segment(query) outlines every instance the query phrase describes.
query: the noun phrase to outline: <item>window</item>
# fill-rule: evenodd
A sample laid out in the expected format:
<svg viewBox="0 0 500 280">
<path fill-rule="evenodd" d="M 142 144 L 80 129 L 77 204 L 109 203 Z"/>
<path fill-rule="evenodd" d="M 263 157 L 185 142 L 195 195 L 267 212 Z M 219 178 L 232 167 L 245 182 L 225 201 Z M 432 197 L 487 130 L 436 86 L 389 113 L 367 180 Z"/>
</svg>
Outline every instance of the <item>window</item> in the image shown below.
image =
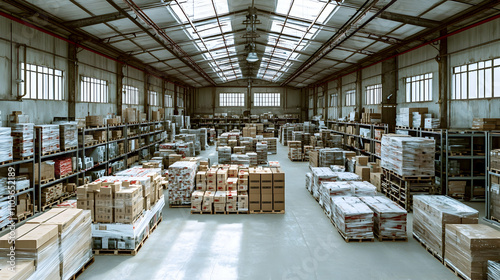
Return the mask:
<svg viewBox="0 0 500 280">
<path fill-rule="evenodd" d="M 339 106 L 337 105 L 337 101 L 338 95 L 336 94 L 330 94 L 330 107 L 335 107 Z"/>
<path fill-rule="evenodd" d="M 139 93 L 138 88 L 126 85 L 124 85 L 123 88 L 123 104 L 139 105 Z"/>
<path fill-rule="evenodd" d="M 280 93 L 254 93 L 254 105 L 257 107 L 279 107 L 280 105 Z"/>
<path fill-rule="evenodd" d="M 90 102 L 107 103 L 109 102 L 108 97 L 108 85 L 107 81 L 89 77 L 81 76 L 81 80 L 80 84 L 81 90 L 81 102 Z"/>
<path fill-rule="evenodd" d="M 158 95 L 156 91 L 148 91 L 149 95 L 149 105 L 152 106 L 158 106 Z"/>
<path fill-rule="evenodd" d="M 432 73 L 427 73 L 429 74 L 424 74 L 406 78 L 405 77 L 406 97 L 406 102 L 415 102 L 432 101 Z"/>
<path fill-rule="evenodd" d="M 366 104 L 368 105 L 377 104 L 381 104 L 382 98 L 382 85 L 380 84 L 376 84 L 378 85 L 374 85 L 368 86 L 366 88 Z"/>
<path fill-rule="evenodd" d="M 172 108 L 173 106 L 173 100 L 172 96 L 167 94 L 167 95 L 164 96 L 164 107 L 167 107 Z"/>
<path fill-rule="evenodd" d="M 244 101 L 244 93 L 220 93 L 219 96 L 219 106 L 224 107 L 239 107 L 244 106 L 245 102 Z"/>
<path fill-rule="evenodd" d="M 345 92 L 345 106 L 355 106 L 355 102 L 356 92 L 355 90 L 350 90 Z"/>
<path fill-rule="evenodd" d="M 183 97 L 180 96 L 180 93 L 177 97 L 177 107 L 183 108 L 184 106 L 184 101 Z"/>
<path fill-rule="evenodd" d="M 21 78 L 25 84 L 20 84 L 21 94 L 24 95 L 24 90 L 26 87 L 27 92 L 24 98 L 29 99 L 59 100 L 63 100 L 63 72 L 60 70 L 50 68 L 36 65 L 21 63 Z"/>
<path fill-rule="evenodd" d="M 500 58 L 488 60 L 461 66 L 453 67 L 452 86 L 452 99 L 472 99 L 485 98 L 500 97 Z"/>
</svg>

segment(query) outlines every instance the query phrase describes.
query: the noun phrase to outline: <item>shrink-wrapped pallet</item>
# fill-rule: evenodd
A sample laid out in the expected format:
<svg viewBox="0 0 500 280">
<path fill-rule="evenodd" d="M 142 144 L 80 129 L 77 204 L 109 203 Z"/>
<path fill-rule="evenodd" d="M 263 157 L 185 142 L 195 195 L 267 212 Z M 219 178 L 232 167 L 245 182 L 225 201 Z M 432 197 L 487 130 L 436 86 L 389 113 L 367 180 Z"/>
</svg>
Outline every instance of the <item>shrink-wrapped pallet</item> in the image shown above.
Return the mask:
<svg viewBox="0 0 500 280">
<path fill-rule="evenodd" d="M 169 204 L 188 204 L 191 198 L 191 194 L 194 189 L 195 178 L 197 167 L 196 162 L 179 161 L 169 166 L 169 183 L 168 188 L 169 200 Z"/>
<path fill-rule="evenodd" d="M 332 219 L 338 229 L 342 234 L 345 239 L 366 239 L 373 238 L 373 217 L 374 213 L 360 198 L 347 196 L 340 197 L 332 197 Z"/>
<path fill-rule="evenodd" d="M 321 183 L 330 181 L 331 182 L 337 181 L 336 180 L 337 176 L 330 168 L 324 167 L 315 167 L 311 168 L 313 178 L 312 191 L 313 196 L 317 199 L 319 199 L 319 190 Z"/>
<path fill-rule="evenodd" d="M 407 238 L 407 211 L 400 206 L 398 204 L 383 196 L 365 196 L 360 198 L 374 213 L 374 233 L 379 238 Z"/>
<path fill-rule="evenodd" d="M 434 161 L 435 153 L 435 140 L 431 139 L 416 137 L 409 137 L 402 135 L 397 135 L 392 134 L 382 136 L 381 159 L 381 166 L 386 169 L 392 171 L 401 176 L 434 176 L 435 172 L 435 165 Z"/>
</svg>

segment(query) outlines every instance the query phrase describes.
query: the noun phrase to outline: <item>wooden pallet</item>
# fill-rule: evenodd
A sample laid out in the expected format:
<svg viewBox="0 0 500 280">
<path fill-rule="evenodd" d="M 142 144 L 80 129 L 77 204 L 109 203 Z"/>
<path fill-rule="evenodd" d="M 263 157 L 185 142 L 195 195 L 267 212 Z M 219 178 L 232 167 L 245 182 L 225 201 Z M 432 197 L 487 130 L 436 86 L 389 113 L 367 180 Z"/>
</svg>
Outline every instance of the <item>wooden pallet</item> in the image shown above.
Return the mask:
<svg viewBox="0 0 500 280">
<path fill-rule="evenodd" d="M 429 247 L 417 236 L 413 233 L 412 235 L 415 240 L 423 247 L 425 248 L 428 253 L 429 253 L 435 258 L 442 263 L 443 263 L 443 257 L 438 254 L 435 250 Z"/>
<path fill-rule="evenodd" d="M 225 215 L 226 213 L 226 211 L 213 211 L 213 215 Z"/>
<path fill-rule="evenodd" d="M 162 217 L 160 217 L 153 227 L 151 227 L 149 231 L 145 233 L 144 237 L 143 238 L 139 244 L 137 245 L 135 249 L 94 249 L 93 252 L 96 255 L 120 255 L 135 256 L 143 246 L 145 242 L 156 228 L 157 228 L 158 224 L 162 221 Z"/>
<path fill-rule="evenodd" d="M 56 205 L 60 204 L 62 201 L 62 199 L 60 198 L 58 199 L 53 201 L 42 206 L 42 212 L 44 212 L 48 209 L 50 209 Z"/>
<path fill-rule="evenodd" d="M 191 214 L 195 214 L 206 215 L 211 215 L 213 214 L 212 211 L 191 211 Z"/>
<path fill-rule="evenodd" d="M 18 156 L 14 156 L 14 159 L 17 160 L 26 160 L 31 159 L 34 157 L 32 156 L 22 157 Z"/>
<path fill-rule="evenodd" d="M 468 156 L 471 155 L 467 152 L 451 152 L 450 151 L 449 156 Z"/>
<path fill-rule="evenodd" d="M 500 219 L 493 216 L 491 216 L 491 220 L 495 221 L 499 223 L 500 223 Z"/>
<path fill-rule="evenodd" d="M 396 129 L 413 129 L 413 128 L 405 126 L 396 126 Z"/>
<path fill-rule="evenodd" d="M 359 242 L 357 243 L 366 242 L 374 242 L 375 239 L 373 238 L 357 238 L 347 237 L 342 231 L 337 228 L 338 233 L 340 234 L 346 243 Z"/>
<path fill-rule="evenodd" d="M 108 127 L 115 127 L 123 125 L 123 123 L 119 123 L 121 124 L 108 124 Z"/>
<path fill-rule="evenodd" d="M 97 140 L 92 140 L 92 142 L 88 143 L 87 143 L 83 146 L 87 147 L 92 146 L 97 144 Z"/>
<path fill-rule="evenodd" d="M 285 214 L 285 210 L 250 210 L 249 213 L 252 214 Z"/>
<path fill-rule="evenodd" d="M 303 159 L 294 159 L 288 158 L 291 160 L 289 161 L 296 162 L 302 162 L 305 160 Z"/>
<path fill-rule="evenodd" d="M 131 124 L 139 124 L 139 122 L 130 122 L 126 123 L 130 125 Z"/>
<path fill-rule="evenodd" d="M 96 258 L 92 257 L 83 265 L 83 267 L 78 270 L 74 275 L 67 279 L 72 280 L 76 280 L 88 267 L 94 263 L 95 259 Z"/>
<path fill-rule="evenodd" d="M 498 174 L 500 174 L 500 170 L 492 168 L 490 168 L 490 172 Z"/>
<path fill-rule="evenodd" d="M 394 171 L 383 168 L 383 171 L 399 179 L 407 181 L 432 181 L 435 179 L 435 175 L 427 175 L 409 176 L 403 176 L 396 173 Z M 386 175 L 388 174 L 383 174 Z"/>
<path fill-rule="evenodd" d="M 42 184 L 46 184 L 50 182 L 55 181 L 55 178 L 50 178 L 46 179 L 41 179 L 40 182 Z"/>
<path fill-rule="evenodd" d="M 386 241 L 393 242 L 406 242 L 408 241 L 408 237 L 404 237 L 390 236 L 379 236 L 375 234 L 375 238 L 380 242 Z"/>
<path fill-rule="evenodd" d="M 59 148 L 58 150 L 45 152 L 42 152 L 42 156 L 50 155 L 60 153 L 60 152 Z"/>
<path fill-rule="evenodd" d="M 12 219 L 17 223 L 23 221 L 33 216 L 33 212 L 25 212 L 23 213 L 22 213 L 18 215 L 17 215 Z"/>
<path fill-rule="evenodd" d="M 76 147 L 67 147 L 69 148 L 61 149 L 61 150 L 66 152 L 69 151 L 75 150 L 78 148 Z"/>
<path fill-rule="evenodd" d="M 460 279 L 466 280 L 470 280 L 470 278 L 466 276 L 460 271 L 457 269 L 451 264 L 447 261 L 445 261 L 444 264 L 448 269 L 452 271 L 455 275 L 456 276 Z"/>
<path fill-rule="evenodd" d="M 169 208 L 191 208 L 191 204 L 190 203 L 188 204 L 169 204 Z"/>
<path fill-rule="evenodd" d="M 60 174 L 59 179 L 61 179 L 65 178 L 74 174 L 73 172 L 63 175 L 61 175 Z"/>
<path fill-rule="evenodd" d="M 106 128 L 106 126 L 104 125 L 100 125 L 98 126 L 88 126 L 84 128 L 87 130 L 99 128 Z"/>
</svg>

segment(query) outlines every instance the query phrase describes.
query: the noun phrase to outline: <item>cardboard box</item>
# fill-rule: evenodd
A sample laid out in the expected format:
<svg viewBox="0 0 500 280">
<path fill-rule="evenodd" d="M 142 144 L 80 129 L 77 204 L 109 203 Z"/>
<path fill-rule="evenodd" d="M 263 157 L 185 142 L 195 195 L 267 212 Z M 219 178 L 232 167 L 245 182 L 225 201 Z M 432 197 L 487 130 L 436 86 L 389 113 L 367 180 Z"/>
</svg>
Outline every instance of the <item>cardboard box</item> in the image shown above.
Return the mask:
<svg viewBox="0 0 500 280">
<path fill-rule="evenodd" d="M 449 181 L 448 184 L 448 195 L 453 196 L 461 195 L 465 195 L 465 191 L 467 183 L 467 181 Z"/>
<path fill-rule="evenodd" d="M 268 211 L 274 210 L 273 209 L 273 202 L 271 201 L 262 201 L 261 204 L 261 210 Z"/>
<path fill-rule="evenodd" d="M 370 167 L 366 166 L 362 166 L 356 165 L 356 168 L 355 173 L 361 177 L 362 179 L 362 181 L 370 181 Z"/>
<path fill-rule="evenodd" d="M 383 173 L 370 173 L 370 183 L 373 185 L 377 187 L 377 191 L 380 192 L 381 192 L 382 183 L 382 179 Z"/>
<path fill-rule="evenodd" d="M 253 201 L 249 201 L 249 211 L 261 210 L 261 205 L 259 200 L 259 202 Z"/>
<path fill-rule="evenodd" d="M 365 156 L 356 156 L 356 165 L 366 166 L 368 165 L 369 157 Z"/>
</svg>

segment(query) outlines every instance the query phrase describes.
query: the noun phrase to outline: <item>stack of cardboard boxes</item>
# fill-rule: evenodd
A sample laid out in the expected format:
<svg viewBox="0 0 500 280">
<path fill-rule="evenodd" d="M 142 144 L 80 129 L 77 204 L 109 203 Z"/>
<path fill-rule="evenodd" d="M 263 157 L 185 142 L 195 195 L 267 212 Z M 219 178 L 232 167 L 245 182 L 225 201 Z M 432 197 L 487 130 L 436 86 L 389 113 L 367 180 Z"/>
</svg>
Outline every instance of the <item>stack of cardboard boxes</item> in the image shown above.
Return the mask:
<svg viewBox="0 0 500 280">
<path fill-rule="evenodd" d="M 68 150 L 72 149 L 77 148 L 78 144 L 78 132 L 77 123 L 75 122 L 71 122 L 69 123 L 59 124 L 60 136 L 60 144 L 61 150 Z"/>
<path fill-rule="evenodd" d="M 86 126 L 89 127 L 96 127 L 103 126 L 104 122 L 103 117 L 99 115 L 95 115 L 97 116 L 86 116 L 85 121 L 86 119 Z"/>
<path fill-rule="evenodd" d="M 500 118 L 473 118 L 472 127 L 472 129 L 479 130 L 499 130 L 500 128 Z"/>
<path fill-rule="evenodd" d="M 39 148 L 38 145 L 40 144 L 41 153 L 44 154 L 60 151 L 60 147 L 59 126 L 57 125 L 38 125 L 34 127 L 41 137 L 41 141 L 36 141 L 35 149 L 38 153 Z"/>
<path fill-rule="evenodd" d="M 183 161 L 179 161 L 169 166 L 169 183 L 168 187 L 169 197 L 169 204 L 189 204 L 191 201 L 191 195 L 194 189 L 196 173 L 198 166 L 196 162 Z"/>
<path fill-rule="evenodd" d="M 13 157 L 17 159 L 21 159 L 21 158 L 33 156 L 34 150 L 34 124 L 30 123 L 17 123 L 11 124 L 12 128 L 12 132 L 11 135 L 13 139 L 13 153 Z"/>
<path fill-rule="evenodd" d="M 289 159 L 293 161 L 299 161 L 303 159 L 302 148 L 302 142 L 300 141 L 288 141 L 289 150 L 288 155 Z"/>
<path fill-rule="evenodd" d="M 137 111 L 137 109 L 135 108 L 127 108 L 123 110 L 123 115 L 122 115 L 124 123 L 131 123 L 138 122 Z"/>
<path fill-rule="evenodd" d="M 254 211 L 258 212 L 265 211 L 285 211 L 284 182 L 284 172 L 279 168 L 249 168 L 249 177 L 248 181 L 249 185 L 249 208 L 250 212 Z"/>
<path fill-rule="evenodd" d="M 434 161 L 435 155 L 435 140 L 431 139 L 416 137 L 411 137 L 403 135 L 389 134 L 383 136 L 382 141 L 382 148 L 381 167 L 394 172 L 401 176 L 435 176 L 435 165 Z"/>
</svg>

